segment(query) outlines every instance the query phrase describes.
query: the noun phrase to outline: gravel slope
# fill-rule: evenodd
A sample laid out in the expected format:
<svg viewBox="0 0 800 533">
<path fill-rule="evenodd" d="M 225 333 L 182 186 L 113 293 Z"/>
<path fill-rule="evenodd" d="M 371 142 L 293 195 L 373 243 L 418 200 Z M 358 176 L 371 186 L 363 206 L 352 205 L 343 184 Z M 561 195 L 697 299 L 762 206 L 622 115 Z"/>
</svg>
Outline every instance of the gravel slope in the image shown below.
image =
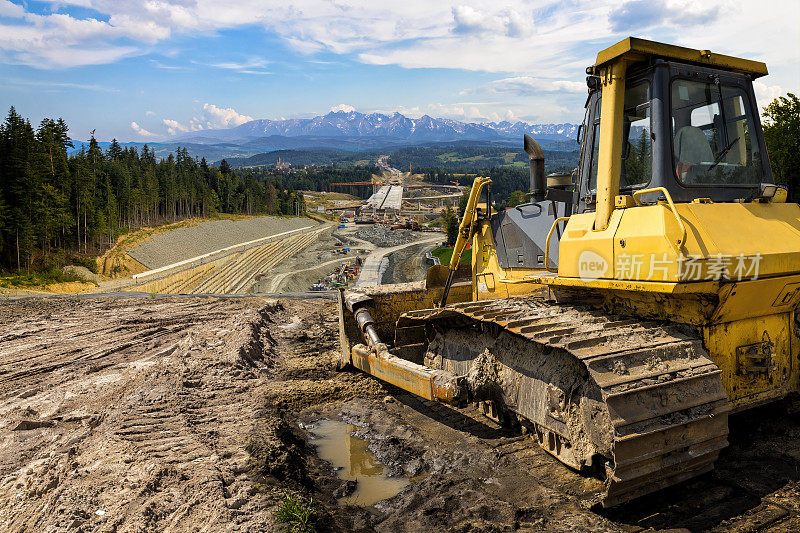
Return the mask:
<svg viewBox="0 0 800 533">
<path fill-rule="evenodd" d="M 181 228 L 155 236 L 129 252 L 129 255 L 150 269 L 157 268 L 212 252 L 223 248 L 292 230 L 317 225 L 314 221 L 305 218 L 287 217 L 261 217 L 235 221 L 225 220 L 205 222 L 189 227 Z"/>
</svg>

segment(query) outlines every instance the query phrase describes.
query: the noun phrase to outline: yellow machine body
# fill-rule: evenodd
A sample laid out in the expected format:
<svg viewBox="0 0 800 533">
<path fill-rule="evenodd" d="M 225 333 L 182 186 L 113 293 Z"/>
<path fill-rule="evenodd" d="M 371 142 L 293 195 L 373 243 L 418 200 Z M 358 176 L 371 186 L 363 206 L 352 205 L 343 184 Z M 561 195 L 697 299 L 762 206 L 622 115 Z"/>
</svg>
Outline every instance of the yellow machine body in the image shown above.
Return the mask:
<svg viewBox="0 0 800 533">
<path fill-rule="evenodd" d="M 726 391 L 733 408 L 744 408 L 800 390 L 800 329 L 794 313 L 800 304 L 800 205 L 785 202 L 785 195 L 779 193 L 769 201 L 722 203 L 701 200 L 674 204 L 666 191 L 667 200 L 653 205 L 639 205 L 638 196 L 649 191 L 640 191 L 634 196 L 619 196 L 619 184 L 623 120 L 622 111 L 626 66 L 650 54 L 692 61 L 757 76 L 768 73 L 764 63 L 631 38 L 599 53 L 594 70 L 603 81 L 596 212 L 570 215 L 560 239 L 557 276 L 530 269 L 500 268 L 490 226 L 486 221 L 473 233 L 474 299 L 506 298 L 546 287 L 570 300 L 594 299 L 608 310 L 702 327 L 707 352 L 722 371 Z"/>
<path fill-rule="evenodd" d="M 565 464 L 581 469 L 593 465 L 598 456 L 605 458 L 607 475 L 603 506 L 615 505 L 710 470 L 719 451 L 727 445 L 727 414 L 800 392 L 800 205 L 787 202 L 786 191 L 770 183 L 755 184 L 756 194 L 710 190 L 715 199 L 675 186 L 680 201 L 673 201 L 668 184 L 652 186 L 620 187 L 626 148 L 626 78 L 631 70 L 642 79 L 642 61 L 656 69 L 667 60 L 706 72 L 733 73 L 748 80 L 768 74 L 764 63 L 631 38 L 600 52 L 591 71 L 599 116 L 595 126 L 596 175 L 590 207 L 576 208 L 577 188 L 558 186 L 542 190 L 544 166 L 541 149 L 528 137 L 525 149 L 531 159 L 532 202 L 563 202 L 564 217 L 555 209 L 546 243 L 536 243 L 545 256 L 538 267 L 515 267 L 498 252 L 498 216 L 480 196 L 492 181 L 479 176 L 474 182 L 449 268 L 433 267 L 425 284 L 379 287 L 343 296 L 340 311 L 343 361 L 426 398 L 451 402 L 458 398 L 457 383 L 481 357 L 497 357 L 499 399 L 518 420 L 531 424 L 540 444 Z M 531 379 L 555 357 L 569 353 L 562 365 L 575 365 L 575 377 L 590 375 L 597 389 L 574 400 L 572 384 L 557 384 L 559 369 Z M 472 256 L 470 279 L 454 282 L 461 256 L 469 242 Z M 735 141 L 721 152 L 749 159 L 753 155 Z M 736 126 L 733 134 L 763 142 L 759 132 Z M 518 348 L 505 354 L 491 342 L 502 337 Z M 448 333 L 465 328 L 477 335 L 468 342 Z M 558 239 L 557 269 L 549 256 L 551 239 Z M 581 448 L 585 434 L 593 434 L 591 446 Z M 602 404 L 591 404 L 591 398 L 603 397 Z M 624 343 L 629 325 L 633 336 Z M 528 390 L 518 388 L 528 378 Z M 548 405 L 545 415 L 536 409 Z"/>
<path fill-rule="evenodd" d="M 723 381 L 732 407 L 739 409 L 800 391 L 800 340 L 794 312 L 800 304 L 800 205 L 784 203 L 721 204 L 693 203 L 674 206 L 686 228 L 686 242 L 679 252 L 673 244 L 680 233 L 674 215 L 664 204 L 615 209 L 605 230 L 593 231 L 594 213 L 571 216 L 561 238 L 557 276 L 535 269 L 500 269 L 489 223 L 484 223 L 474 235 L 472 244 L 474 272 L 473 299 L 506 298 L 547 288 L 565 300 L 594 301 L 610 312 L 664 320 L 702 327 L 706 350 L 723 372 Z M 745 270 L 752 268 L 753 258 L 760 256 L 758 278 L 736 281 L 735 272 L 741 256 Z M 581 255 L 594 262 L 593 268 L 581 268 Z M 706 281 L 686 281 L 689 275 Z"/>
</svg>

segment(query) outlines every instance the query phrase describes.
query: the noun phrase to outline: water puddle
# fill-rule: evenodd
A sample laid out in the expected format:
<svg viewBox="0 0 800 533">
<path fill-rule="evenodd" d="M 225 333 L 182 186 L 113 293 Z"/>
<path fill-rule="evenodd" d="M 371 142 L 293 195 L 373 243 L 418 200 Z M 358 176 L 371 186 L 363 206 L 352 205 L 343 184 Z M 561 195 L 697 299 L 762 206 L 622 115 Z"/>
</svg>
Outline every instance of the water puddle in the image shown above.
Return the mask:
<svg viewBox="0 0 800 533">
<path fill-rule="evenodd" d="M 354 493 L 339 499 L 340 504 L 351 505 L 369 506 L 397 494 L 409 484 L 408 478 L 398 477 L 388 477 L 385 467 L 367 447 L 369 442 L 351 435 L 360 427 L 335 420 L 323 420 L 314 424 L 310 431 L 317 437 L 314 441 L 319 456 L 334 466 L 340 478 L 349 481 L 358 481 Z"/>
</svg>

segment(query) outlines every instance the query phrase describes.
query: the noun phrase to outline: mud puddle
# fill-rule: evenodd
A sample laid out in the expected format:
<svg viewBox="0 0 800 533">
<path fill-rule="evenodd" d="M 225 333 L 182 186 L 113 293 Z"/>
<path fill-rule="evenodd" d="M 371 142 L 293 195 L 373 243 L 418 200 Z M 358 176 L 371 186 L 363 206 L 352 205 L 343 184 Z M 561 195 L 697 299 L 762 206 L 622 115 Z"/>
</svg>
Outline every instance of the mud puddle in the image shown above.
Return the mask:
<svg viewBox="0 0 800 533">
<path fill-rule="evenodd" d="M 340 479 L 354 484 L 354 490 L 340 498 L 339 502 L 344 505 L 370 506 L 380 501 L 397 495 L 410 483 L 406 477 L 390 477 L 387 469 L 368 448 L 369 442 L 353 435 L 361 427 L 336 420 L 321 420 L 314 424 L 310 431 L 315 438 L 312 442 L 316 446 L 319 457 L 333 465 Z"/>
</svg>

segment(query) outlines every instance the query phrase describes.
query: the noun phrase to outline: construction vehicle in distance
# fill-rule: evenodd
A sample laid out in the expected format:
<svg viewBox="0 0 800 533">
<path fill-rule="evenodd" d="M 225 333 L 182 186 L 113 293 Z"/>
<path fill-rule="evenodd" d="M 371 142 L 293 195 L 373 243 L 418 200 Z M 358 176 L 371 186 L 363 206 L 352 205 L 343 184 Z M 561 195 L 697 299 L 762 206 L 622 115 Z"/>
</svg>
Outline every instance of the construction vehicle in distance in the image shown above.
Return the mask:
<svg viewBox="0 0 800 533">
<path fill-rule="evenodd" d="M 474 182 L 450 266 L 432 266 L 425 282 L 364 288 L 340 293 L 340 328 L 343 362 L 428 399 L 452 403 L 477 402 L 495 419 L 518 425 L 565 465 L 605 479 L 598 501 L 608 508 L 712 470 L 719 451 L 727 446 L 728 414 L 778 399 L 800 390 L 800 205 L 787 202 L 787 190 L 773 182 L 751 80 L 768 74 L 763 63 L 629 37 L 601 52 L 588 70 L 586 116 L 579 130 L 580 163 L 572 175 L 545 176 L 543 152 L 531 137 L 524 138 L 531 165 L 531 201 L 500 213 L 491 209 L 491 179 L 478 177 Z M 467 243 L 472 243 L 472 271 L 460 272 L 457 267 Z"/>
</svg>

